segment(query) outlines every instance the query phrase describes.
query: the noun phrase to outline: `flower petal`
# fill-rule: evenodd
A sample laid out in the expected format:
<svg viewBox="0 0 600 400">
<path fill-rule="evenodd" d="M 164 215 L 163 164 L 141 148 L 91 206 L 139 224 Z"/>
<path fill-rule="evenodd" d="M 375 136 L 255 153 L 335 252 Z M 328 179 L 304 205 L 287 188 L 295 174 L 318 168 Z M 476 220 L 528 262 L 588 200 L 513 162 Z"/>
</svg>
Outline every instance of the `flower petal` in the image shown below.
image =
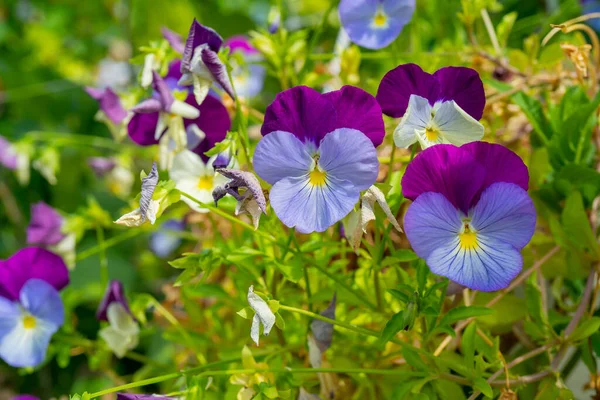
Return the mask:
<svg viewBox="0 0 600 400">
<path fill-rule="evenodd" d="M 403 116 L 407 109 L 411 95 L 416 95 L 428 99 L 431 105 L 438 100 L 439 94 L 441 89 L 437 80 L 431 75 L 425 72 L 417 64 L 403 64 L 386 73 L 379 86 L 376 98 L 385 114 L 391 117 L 398 118 Z"/>
<path fill-rule="evenodd" d="M 185 47 L 181 36 L 173 31 L 165 27 L 161 27 L 161 32 L 163 36 L 168 42 L 173 49 L 180 54 L 184 52 Z"/>
<path fill-rule="evenodd" d="M 343 218 L 351 211 L 358 200 L 360 192 L 351 182 L 340 180 L 333 176 L 328 176 L 326 185 L 312 185 L 309 181 L 308 175 L 300 177 L 291 177 L 283 179 L 274 184 L 270 193 L 271 206 L 278 217 L 287 227 L 295 227 L 297 231 L 301 233 L 322 232 Z"/>
<path fill-rule="evenodd" d="M 277 94 L 275 99 L 266 109 L 264 122 L 261 128 L 262 135 L 266 136 L 276 131 L 290 132 L 303 142 L 310 141 L 317 146 L 324 136 L 337 128 L 337 115 L 333 104 L 325 96 L 313 89 L 305 86 L 297 86 Z"/>
<path fill-rule="evenodd" d="M 420 195 L 409 207 L 404 218 L 404 230 L 412 248 L 419 257 L 426 259 L 438 248 L 449 245 L 458 240 L 458 234 L 462 226 L 461 216 L 458 210 L 440 193 L 428 192 Z"/>
<path fill-rule="evenodd" d="M 31 220 L 27 228 L 27 243 L 33 245 L 47 246 L 51 245 L 55 245 L 65 237 L 61 230 L 64 220 L 62 216 L 54 209 L 42 201 L 31 206 Z"/>
<path fill-rule="evenodd" d="M 484 88 L 483 84 L 479 76 L 478 72 L 470 68 L 462 67 L 451 67 L 440 68 L 433 75 L 438 81 L 440 85 L 440 99 L 447 100 L 454 100 L 462 109 L 476 120 L 481 119 L 486 102 Z"/>
<path fill-rule="evenodd" d="M 484 126 L 464 111 L 453 101 L 443 101 L 436 110 L 435 115 L 433 120 L 439 129 L 442 139 L 446 143 L 450 143 L 459 146 L 468 143 L 480 140 L 484 134 Z"/>
<path fill-rule="evenodd" d="M 379 170 L 379 163 L 376 150 L 370 140 L 361 132 L 354 129 L 340 128 L 326 135 L 319 147 L 320 158 L 319 159 L 319 167 L 327 173 L 328 177 L 334 177 L 339 180 L 347 181 L 353 184 L 358 191 L 368 189 L 376 181 Z"/>
<path fill-rule="evenodd" d="M 486 170 L 475 158 L 471 153 L 455 146 L 447 144 L 440 144 L 428 148 L 418 154 L 408 166 L 402 180 L 402 192 L 405 197 L 414 200 L 424 192 L 435 192 L 443 194 L 454 206 L 467 214 L 476 197 L 480 191 L 485 179 Z"/>
<path fill-rule="evenodd" d="M 222 39 L 217 32 L 210 28 L 202 25 L 194 18 L 187 37 L 183 54 L 182 63 L 182 73 L 184 69 L 190 70 L 191 66 L 190 63 L 195 49 L 202 44 L 207 44 L 209 48 L 215 52 L 218 52 L 222 44 Z"/>
<path fill-rule="evenodd" d="M 50 340 L 55 330 L 54 326 L 47 324 L 42 320 L 37 320 L 35 329 L 25 329 L 20 319 L 10 332 L 0 339 L 0 357 L 8 364 L 16 368 L 34 367 L 43 362 L 45 357 Z"/>
<path fill-rule="evenodd" d="M 124 334 L 129 335 L 135 335 L 139 334 L 139 326 L 133 318 L 130 313 L 128 309 L 124 307 L 124 305 L 118 302 L 113 302 L 108 306 L 107 313 L 107 318 L 111 326 L 118 331 Z"/>
<path fill-rule="evenodd" d="M 141 180 L 141 196 L 139 201 L 140 207 L 140 211 L 142 215 L 142 222 L 144 222 L 146 218 L 154 192 L 159 180 L 159 176 L 156 162 L 153 162 L 152 168 L 148 175 Z"/>
<path fill-rule="evenodd" d="M 228 73 L 226 67 L 220 59 L 217 53 L 207 48 L 202 49 L 202 61 L 210 72 L 213 78 L 233 100 L 235 98 L 234 94 L 233 89 L 230 82 Z"/>
<path fill-rule="evenodd" d="M 293 134 L 289 132 L 277 131 L 269 134 L 263 137 L 258 144 L 255 151 L 253 161 L 254 168 L 257 174 L 264 180 L 271 184 L 273 184 L 287 177 L 300 177 L 306 175 L 314 161 L 309 154 L 305 145 Z"/>
<path fill-rule="evenodd" d="M 8 259 L 0 261 L 0 296 L 13 300 L 18 299 L 21 289 L 26 282 L 31 279 L 38 279 L 46 281 L 53 286 L 56 290 L 60 290 L 66 286 L 69 282 L 69 276 L 67 267 L 60 257 L 44 249 L 36 247 L 29 247 L 20 250 Z"/>
<path fill-rule="evenodd" d="M 21 315 L 21 311 L 19 306 L 17 302 L 12 301 L 3 297 L 0 297 L 0 343 L 2 340 L 2 338 L 12 331 L 16 325 L 16 324 L 20 323 Z"/>
<path fill-rule="evenodd" d="M 497 182 L 504 182 L 513 183 L 519 186 L 524 190 L 528 190 L 528 186 L 529 176 L 527 167 L 519 156 L 505 147 L 500 145 L 484 142 L 474 142 L 462 146 L 461 150 L 470 152 L 475 158 L 486 170 L 486 177 L 483 185 L 482 190 Z"/>
<path fill-rule="evenodd" d="M 156 127 L 158 123 L 159 115 L 158 111 L 150 114 L 136 113 L 134 114 L 128 125 L 128 134 L 132 141 L 142 146 L 146 146 L 158 144 L 158 140 L 154 139 Z"/>
<path fill-rule="evenodd" d="M 18 157 L 12 145 L 8 140 L 4 139 L 4 137 L 0 136 L 0 164 L 9 169 L 13 170 L 17 169 L 18 165 Z"/>
<path fill-rule="evenodd" d="M 208 161 L 208 156 L 205 156 L 204 153 L 214 147 L 215 144 L 225 139 L 227 133 L 231 127 L 231 120 L 226 108 L 219 99 L 209 94 L 199 106 L 193 95 L 188 95 L 186 102 L 197 108 L 200 112 L 200 116 L 193 120 L 183 120 L 186 128 L 195 123 L 201 131 L 205 133 L 206 137 L 192 150 L 197 154 L 199 154 L 204 162 Z"/>
<path fill-rule="evenodd" d="M 152 71 L 153 79 L 152 85 L 154 90 L 158 95 L 163 111 L 170 111 L 172 105 L 174 101 L 174 97 L 164 79 L 156 71 Z M 153 112 L 157 110 L 153 110 L 148 112 Z"/>
<path fill-rule="evenodd" d="M 536 212 L 533 202 L 527 192 L 520 187 L 512 183 L 499 182 L 492 185 L 483 191 L 480 199 L 472 212 L 471 224 L 477 232 L 477 237 L 493 243 L 500 242 L 507 243 L 513 246 L 518 250 L 522 249 L 531 239 L 535 230 L 536 222 Z"/>
<path fill-rule="evenodd" d="M 125 298 L 123 287 L 121 282 L 116 280 L 112 280 L 109 284 L 96 312 L 96 318 L 101 321 L 108 321 L 108 317 L 107 314 L 109 305 L 115 302 L 120 303 L 127 311 L 127 312 L 131 313 L 128 304 L 126 297 Z"/>
<path fill-rule="evenodd" d="M 259 331 L 260 323 L 262 323 L 264 327 L 263 332 L 265 336 L 268 336 L 272 328 L 275 324 L 276 318 L 266 302 L 261 297 L 254 293 L 253 286 L 250 286 L 248 291 L 247 298 L 250 306 L 255 312 L 253 319 L 251 331 L 251 337 L 256 344 L 259 345 Z"/>
<path fill-rule="evenodd" d="M 337 128 L 348 128 L 355 129 L 361 132 L 365 135 L 372 141 L 374 146 L 379 146 L 383 141 L 385 134 L 385 128 L 382 116 L 382 112 L 378 102 L 371 94 L 359 88 L 351 86 L 344 86 L 339 90 L 326 93 L 324 95 L 328 100 L 332 102 L 337 113 Z"/>
<path fill-rule="evenodd" d="M 109 86 L 103 90 L 89 87 L 86 87 L 85 90 L 90 96 L 98 101 L 100 106 L 100 110 L 115 124 L 120 124 L 127 116 L 127 112 L 121 104 L 120 99 L 114 91 Z"/>
<path fill-rule="evenodd" d="M 418 133 L 424 132 L 431 117 L 432 106 L 430 105 L 428 100 L 418 95 L 411 95 L 409 100 L 408 107 L 398 126 L 396 128 L 393 134 L 395 146 L 402 148 L 407 148 L 411 145 L 416 142 L 419 137 Z"/>
<path fill-rule="evenodd" d="M 64 322 L 64 307 L 60 296 L 57 290 L 51 285 L 44 280 L 36 279 L 29 279 L 23 286 L 20 292 L 20 302 L 23 308 L 29 313 L 36 318 L 36 322 L 44 321 L 48 326 L 48 330 L 53 326 L 53 334 Z"/>
</svg>

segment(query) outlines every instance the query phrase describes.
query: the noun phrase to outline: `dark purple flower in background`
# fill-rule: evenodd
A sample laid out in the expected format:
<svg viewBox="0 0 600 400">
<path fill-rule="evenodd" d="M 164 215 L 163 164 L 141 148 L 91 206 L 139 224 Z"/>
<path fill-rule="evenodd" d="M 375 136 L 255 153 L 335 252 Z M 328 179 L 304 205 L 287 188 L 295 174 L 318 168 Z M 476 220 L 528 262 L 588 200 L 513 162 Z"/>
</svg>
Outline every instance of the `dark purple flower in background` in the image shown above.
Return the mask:
<svg viewBox="0 0 600 400">
<path fill-rule="evenodd" d="M 418 140 L 423 148 L 442 143 L 460 145 L 483 138 L 484 128 L 478 121 L 482 117 L 485 106 L 485 94 L 483 84 L 476 70 L 464 67 L 449 67 L 441 68 L 433 74 L 426 73 L 417 64 L 403 64 L 388 72 L 382 80 L 378 89 L 377 100 L 386 115 L 396 118 L 403 117 L 394 134 L 394 139 L 397 146 L 406 148 Z"/>
<path fill-rule="evenodd" d="M 198 103 L 202 103 L 208 92 L 213 82 L 217 83 L 231 98 L 235 98 L 229 79 L 226 67 L 219 58 L 218 53 L 221 47 L 223 40 L 217 32 L 210 28 L 203 26 L 194 19 L 190 28 L 184 49 L 181 67 L 182 76 L 180 79 L 179 84 L 184 86 L 193 85 L 194 90 L 194 94 Z"/>
<path fill-rule="evenodd" d="M 415 252 L 426 261 L 431 271 L 472 289 L 484 291 L 494 291 L 507 287 L 521 270 L 523 261 L 520 251 L 530 240 L 535 230 L 536 212 L 528 192 L 528 169 L 518 156 L 503 146 L 482 142 L 475 142 L 459 147 L 451 145 L 436 145 L 421 152 L 408 166 L 402 181 L 403 196 L 413 201 L 405 215 L 404 224 L 406 234 Z"/>
<path fill-rule="evenodd" d="M 4 137 L 0 136 L 0 165 L 12 170 L 16 170 L 18 166 L 18 156 L 12 144 L 7 140 Z"/>
<path fill-rule="evenodd" d="M 347 86 L 338 91 L 322 94 L 310 88 L 301 86 L 281 92 L 266 110 L 264 123 L 261 130 L 263 136 L 256 149 L 253 163 L 257 174 L 273 186 L 270 193 L 271 205 L 279 218 L 287 227 L 295 227 L 299 232 L 306 233 L 325 230 L 350 212 L 358 200 L 360 191 L 368 189 L 376 180 L 379 166 L 375 146 L 381 144 L 385 133 L 381 110 L 374 97 L 361 89 Z"/>
<path fill-rule="evenodd" d="M 159 229 L 150 236 L 150 240 L 149 247 L 152 252 L 159 257 L 166 258 L 170 255 L 181 245 L 182 237 L 176 233 L 184 231 L 185 227 L 185 222 L 182 220 L 170 219 L 161 225 Z"/>
<path fill-rule="evenodd" d="M 353 42 L 363 47 L 371 49 L 380 49 L 387 46 L 396 39 L 404 27 L 411 19 L 415 9 L 415 0 L 341 0 L 339 7 L 339 13 L 341 24 Z"/>
<path fill-rule="evenodd" d="M 51 337 L 60 327 L 64 321 L 64 307 L 58 291 L 65 287 L 69 282 L 68 270 L 62 259 L 58 256 L 41 248 L 31 247 L 20 250 L 7 260 L 0 260 L 0 358 L 10 365 L 16 367 L 33 367 L 38 365 L 44 360 Z"/>
<path fill-rule="evenodd" d="M 47 246 L 51 246 L 55 245 L 65 238 L 66 235 L 62 232 L 62 227 L 65 219 L 53 208 L 43 202 L 39 202 L 31 206 L 31 221 L 27 228 L 27 243 L 31 245 Z"/>
<path fill-rule="evenodd" d="M 119 303 L 130 315 L 131 313 L 126 297 L 125 298 L 123 287 L 121 281 L 114 280 L 109 283 L 103 298 L 100 303 L 98 309 L 96 313 L 96 318 L 101 321 L 108 321 L 107 314 L 109 306 L 113 303 Z"/>
<path fill-rule="evenodd" d="M 185 45 L 181 36 L 173 31 L 165 27 L 161 27 L 161 32 L 163 36 L 168 42 L 173 49 L 178 53 L 183 54 L 185 47 Z"/>
<path fill-rule="evenodd" d="M 262 90 L 266 74 L 266 68 L 258 63 L 263 60 L 262 55 L 252 45 L 246 37 L 241 35 L 231 37 L 225 42 L 225 46 L 229 47 L 232 54 L 240 54 L 245 62 L 239 66 L 234 57 L 231 61 L 233 66 L 232 77 L 237 94 L 242 97 L 249 98 L 258 95 Z"/>
</svg>

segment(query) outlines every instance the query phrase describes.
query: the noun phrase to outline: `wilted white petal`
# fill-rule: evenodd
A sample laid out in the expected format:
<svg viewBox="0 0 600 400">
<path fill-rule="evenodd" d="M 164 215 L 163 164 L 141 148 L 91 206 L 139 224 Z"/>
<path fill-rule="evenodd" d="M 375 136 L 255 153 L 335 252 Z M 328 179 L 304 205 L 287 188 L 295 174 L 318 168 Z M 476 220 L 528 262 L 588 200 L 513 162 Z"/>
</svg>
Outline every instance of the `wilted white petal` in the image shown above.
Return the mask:
<svg viewBox="0 0 600 400">
<path fill-rule="evenodd" d="M 158 210 L 159 212 L 160 205 L 159 201 L 153 200 L 151 200 L 146 214 L 145 215 L 152 225 L 154 225 L 156 221 Z"/>
<path fill-rule="evenodd" d="M 107 317 L 108 321 L 113 328 L 118 331 L 126 335 L 135 335 L 139 334 L 139 326 L 130 314 L 121 303 L 115 301 L 111 303 L 108 307 L 107 312 Z"/>
<path fill-rule="evenodd" d="M 436 106 L 435 115 L 433 119 L 434 124 L 439 128 L 443 143 L 449 143 L 458 146 L 475 141 L 481 140 L 484 134 L 484 129 L 483 125 L 472 117 L 453 101 L 446 101 Z"/>
<path fill-rule="evenodd" d="M 259 331 L 261 322 L 264 328 L 263 332 L 266 337 L 269 334 L 276 321 L 276 317 L 267 304 L 261 297 L 254 293 L 253 286 L 250 286 L 247 297 L 250 307 L 255 311 L 255 315 L 253 319 L 251 331 L 251 337 L 256 344 L 259 345 Z"/>
<path fill-rule="evenodd" d="M 140 209 L 142 216 L 142 222 L 144 222 L 148 213 L 148 209 L 154 192 L 159 180 L 159 176 L 156 162 L 154 162 L 152 166 L 151 170 L 147 176 L 142 179 L 140 203 Z"/>
<path fill-rule="evenodd" d="M 308 335 L 308 340 L 309 362 L 313 368 L 320 368 L 322 364 L 322 352 L 320 349 L 318 344 L 315 339 L 312 335 Z"/>
<path fill-rule="evenodd" d="M 388 219 L 397 231 L 402 232 L 402 230 L 386 201 L 385 196 L 380 189 L 373 185 L 367 191 L 363 196 L 362 205 L 362 224 L 363 232 L 366 228 L 366 224 L 371 220 L 375 220 L 374 207 L 375 203 L 379 204 Z"/>
<path fill-rule="evenodd" d="M 170 109 L 170 113 L 181 116 L 187 119 L 194 119 L 198 118 L 200 113 L 198 109 L 191 105 L 176 99 L 175 99 L 171 105 Z"/>
<path fill-rule="evenodd" d="M 134 227 L 142 225 L 144 221 L 142 218 L 142 214 L 139 208 L 138 208 L 120 217 L 118 220 L 114 221 L 115 224 L 122 225 L 129 227 Z"/>
<path fill-rule="evenodd" d="M 301 386 L 299 393 L 298 399 L 296 400 L 321 400 L 319 396 L 308 392 L 303 388 Z"/>
<path fill-rule="evenodd" d="M 122 358 L 129 351 L 133 349 L 138 345 L 139 337 L 139 325 L 131 316 L 121 303 L 114 302 L 108 306 L 107 316 L 110 326 L 104 328 L 99 331 L 99 335 L 108 345 L 117 357 Z"/>
<path fill-rule="evenodd" d="M 318 319 L 314 319 L 311 323 L 311 330 L 314 336 L 315 343 L 319 348 L 321 352 L 325 351 L 331 346 L 333 335 L 333 326 L 331 323 L 323 321 Z M 336 300 L 337 296 L 334 294 L 333 298 L 327 308 L 319 314 L 330 319 L 335 319 Z"/>
<path fill-rule="evenodd" d="M 153 77 L 152 72 L 154 68 L 155 62 L 155 54 L 147 54 L 144 59 L 144 63 L 141 75 L 141 86 L 145 88 L 149 87 L 152 83 Z"/>
<path fill-rule="evenodd" d="M 431 118 L 432 107 L 427 99 L 416 95 L 411 95 L 409 101 L 408 107 L 405 114 L 402 118 L 400 123 L 396 128 L 393 135 L 395 144 L 397 147 L 406 148 L 417 141 L 417 132 L 424 132 Z"/>
<path fill-rule="evenodd" d="M 252 218 L 254 229 L 257 230 L 259 226 L 259 223 L 262 212 L 263 212 L 259 206 L 258 202 L 253 198 L 248 196 L 244 196 L 243 200 L 238 201 L 236 205 L 235 214 L 236 216 L 240 214 L 249 214 Z"/>
</svg>

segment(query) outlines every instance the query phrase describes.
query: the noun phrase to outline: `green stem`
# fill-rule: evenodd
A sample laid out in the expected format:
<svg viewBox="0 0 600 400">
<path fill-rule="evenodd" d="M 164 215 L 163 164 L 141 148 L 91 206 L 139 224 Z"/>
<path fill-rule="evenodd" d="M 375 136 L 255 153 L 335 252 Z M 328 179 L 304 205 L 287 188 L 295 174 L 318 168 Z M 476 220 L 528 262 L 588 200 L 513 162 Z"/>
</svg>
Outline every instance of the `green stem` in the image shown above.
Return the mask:
<svg viewBox="0 0 600 400">
<path fill-rule="evenodd" d="M 52 142 L 53 144 L 62 143 L 74 146 L 96 147 L 114 150 L 120 150 L 124 147 L 136 148 L 132 145 L 124 143 L 116 143 L 113 139 L 95 136 L 61 132 L 31 131 L 25 135 L 24 140 L 47 142 Z"/>
<path fill-rule="evenodd" d="M 109 239 L 104 241 L 102 245 L 100 244 L 85 250 L 77 254 L 76 261 L 80 261 L 103 251 L 108 248 L 118 244 L 128 239 L 132 238 L 141 234 L 146 231 L 139 229 L 131 229 Z"/>
<path fill-rule="evenodd" d="M 388 173 L 386 179 L 386 184 L 390 184 L 392 176 L 393 169 L 393 165 L 395 160 L 396 149 L 396 145 L 392 142 L 392 149 L 389 162 Z"/>
<path fill-rule="evenodd" d="M 96 226 L 97 241 L 100 248 L 100 270 L 102 286 L 104 287 L 108 286 L 109 282 L 108 259 L 107 259 L 105 243 L 104 232 L 103 228 L 100 226 Z"/>
<path fill-rule="evenodd" d="M 312 54 L 315 47 L 327 23 L 330 14 L 335 8 L 338 1 L 332 0 L 329 6 L 323 15 L 320 23 L 317 27 L 308 45 L 306 53 L 308 55 Z M 308 60 L 307 58 L 299 74 L 299 82 L 302 83 L 302 82 L 307 70 Z"/>
</svg>

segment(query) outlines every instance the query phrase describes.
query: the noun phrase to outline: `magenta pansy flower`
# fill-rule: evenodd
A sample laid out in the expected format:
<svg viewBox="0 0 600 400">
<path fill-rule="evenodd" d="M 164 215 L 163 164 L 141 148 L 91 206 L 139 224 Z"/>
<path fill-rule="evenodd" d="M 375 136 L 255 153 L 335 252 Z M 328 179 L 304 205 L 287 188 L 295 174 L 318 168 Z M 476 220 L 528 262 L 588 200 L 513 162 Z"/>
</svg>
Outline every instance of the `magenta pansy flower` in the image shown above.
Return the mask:
<svg viewBox="0 0 600 400">
<path fill-rule="evenodd" d="M 229 79 L 226 67 L 220 59 L 218 53 L 223 42 L 221 36 L 211 28 L 203 26 L 194 19 L 190 28 L 184 49 L 181 67 L 181 71 L 182 75 L 179 82 L 182 86 L 193 85 L 194 94 L 198 103 L 202 103 L 208 93 L 212 83 L 215 82 L 233 99 L 234 95 Z"/>
<path fill-rule="evenodd" d="M 482 117 L 485 106 L 485 94 L 483 84 L 476 70 L 464 67 L 449 67 L 441 68 L 433 74 L 427 74 L 416 64 L 403 64 L 388 72 L 381 81 L 377 94 L 377 99 L 384 113 L 393 118 L 403 117 L 394 134 L 395 145 L 405 148 L 418 141 L 423 149 L 441 143 L 460 145 L 482 139 L 485 129 L 478 121 Z"/>
<path fill-rule="evenodd" d="M 253 97 L 259 94 L 262 90 L 266 74 L 266 68 L 258 63 L 264 59 L 259 51 L 255 49 L 245 36 L 234 36 L 225 41 L 225 46 L 229 47 L 232 54 L 240 54 L 246 65 L 238 65 L 234 57 L 231 61 L 233 66 L 232 77 L 237 95 L 247 98 Z"/>
<path fill-rule="evenodd" d="M 404 27 L 411 19 L 415 9 L 415 0 L 341 0 L 339 7 L 339 13 L 341 24 L 353 42 L 363 47 L 371 49 L 380 49 L 385 47 L 392 43 L 398 36 Z"/>
<path fill-rule="evenodd" d="M 64 322 L 64 307 L 58 291 L 65 287 L 69 281 L 68 271 L 66 265 L 60 257 L 42 248 L 31 247 L 20 250 L 7 260 L 0 260 L 0 358 L 10 365 L 16 367 L 33 367 L 40 364 L 44 360 L 47 348 L 52 336 Z"/>
<path fill-rule="evenodd" d="M 528 194 L 528 169 L 517 155 L 502 146 L 483 142 L 475 142 L 458 147 L 451 145 L 435 145 L 418 154 L 408 166 L 402 181 L 403 196 L 413 201 L 405 215 L 404 224 L 406 234 L 415 252 L 426 261 L 432 272 L 446 277 L 455 282 L 475 290 L 492 291 L 503 289 L 517 276 L 523 266 L 520 251 L 530 240 L 534 232 L 536 223 L 536 212 L 532 201 Z"/>
<path fill-rule="evenodd" d="M 31 206 L 31 221 L 27 228 L 27 243 L 31 245 L 46 246 L 54 246 L 67 236 L 62 231 L 62 226 L 64 222 L 64 218 L 53 208 L 43 202 L 39 202 Z"/>
<path fill-rule="evenodd" d="M 368 189 L 377 179 L 379 165 L 375 147 L 382 142 L 385 132 L 380 108 L 373 96 L 359 88 L 346 86 L 337 91 L 322 94 L 308 87 L 298 86 L 280 93 L 266 111 L 264 124 L 261 129 L 263 136 L 256 149 L 253 162 L 256 173 L 273 186 L 270 192 L 270 199 L 273 209 L 281 221 L 289 227 L 295 227 L 300 233 L 322 232 L 347 215 L 353 208 L 359 197 L 360 191 Z"/>
</svg>

